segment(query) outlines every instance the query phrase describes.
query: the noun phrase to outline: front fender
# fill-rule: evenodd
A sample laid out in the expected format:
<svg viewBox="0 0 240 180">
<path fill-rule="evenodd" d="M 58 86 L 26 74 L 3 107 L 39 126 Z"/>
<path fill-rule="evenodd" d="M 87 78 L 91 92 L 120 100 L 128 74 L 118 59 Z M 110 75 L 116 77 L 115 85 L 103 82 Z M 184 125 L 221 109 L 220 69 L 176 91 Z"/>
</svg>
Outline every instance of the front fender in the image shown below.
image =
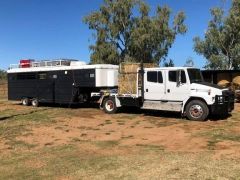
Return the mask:
<svg viewBox="0 0 240 180">
<path fill-rule="evenodd" d="M 201 100 L 207 104 L 208 105 L 212 105 L 214 102 L 212 98 L 212 96 L 208 95 L 200 96 L 202 95 L 195 95 L 193 96 L 189 96 L 191 97 L 187 98 L 183 101 L 183 105 L 181 111 L 183 114 L 185 109 L 185 108 L 189 101 L 194 100 L 196 99 Z"/>
</svg>

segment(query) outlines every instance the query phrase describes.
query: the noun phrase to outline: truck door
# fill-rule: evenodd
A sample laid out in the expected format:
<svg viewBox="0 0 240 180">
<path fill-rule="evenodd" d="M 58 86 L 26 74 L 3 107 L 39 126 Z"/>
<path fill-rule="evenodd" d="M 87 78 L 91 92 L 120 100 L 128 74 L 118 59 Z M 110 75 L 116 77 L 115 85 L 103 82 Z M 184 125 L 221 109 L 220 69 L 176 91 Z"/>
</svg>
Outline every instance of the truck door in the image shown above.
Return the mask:
<svg viewBox="0 0 240 180">
<path fill-rule="evenodd" d="M 147 100 L 162 100 L 162 99 L 164 95 L 164 83 L 165 79 L 163 73 L 165 72 L 161 71 L 146 71 L 144 74 L 144 99 Z"/>
<path fill-rule="evenodd" d="M 190 93 L 190 86 L 188 81 L 186 77 L 186 72 L 183 70 L 169 70 L 167 73 L 166 90 L 166 95 L 164 99 L 168 101 L 183 101 L 187 98 L 189 97 Z M 179 83 L 177 83 L 178 71 L 180 74 L 181 82 Z"/>
</svg>

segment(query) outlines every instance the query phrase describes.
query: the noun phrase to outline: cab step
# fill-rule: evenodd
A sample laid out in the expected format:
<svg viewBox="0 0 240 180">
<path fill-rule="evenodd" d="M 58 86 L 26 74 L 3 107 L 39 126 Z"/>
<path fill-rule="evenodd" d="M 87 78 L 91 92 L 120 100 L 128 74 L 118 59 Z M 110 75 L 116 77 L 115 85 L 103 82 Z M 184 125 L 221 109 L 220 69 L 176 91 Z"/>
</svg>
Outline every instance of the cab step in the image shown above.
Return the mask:
<svg viewBox="0 0 240 180">
<path fill-rule="evenodd" d="M 143 106 L 142 105 L 141 109 L 158 110 L 174 111 L 178 112 L 181 111 L 183 104 L 182 102 L 177 102 L 161 101 L 151 101 L 147 100 L 149 101 L 144 101 Z"/>
</svg>

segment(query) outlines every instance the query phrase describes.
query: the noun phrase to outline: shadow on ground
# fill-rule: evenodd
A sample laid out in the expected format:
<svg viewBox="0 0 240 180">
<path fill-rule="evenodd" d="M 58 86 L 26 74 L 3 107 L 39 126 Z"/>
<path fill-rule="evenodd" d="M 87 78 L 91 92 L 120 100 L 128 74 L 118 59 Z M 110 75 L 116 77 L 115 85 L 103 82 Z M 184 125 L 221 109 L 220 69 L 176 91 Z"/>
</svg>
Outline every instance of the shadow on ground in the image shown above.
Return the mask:
<svg viewBox="0 0 240 180">
<path fill-rule="evenodd" d="M 147 116 L 159 117 L 168 118 L 173 118 L 178 120 L 187 119 L 179 112 L 164 111 L 152 110 L 143 110 L 139 108 L 135 107 L 120 107 L 117 113 L 122 114 L 126 113 L 131 114 L 139 114 Z M 67 108 L 74 109 L 83 108 L 85 109 L 90 108 L 99 109 L 99 104 L 95 103 L 91 103 L 73 104 L 65 104 L 47 103 L 41 103 L 40 106 L 43 107 L 48 107 Z M 225 120 L 231 117 L 232 116 L 231 114 L 223 115 L 212 115 L 210 114 L 207 120 L 212 121 L 218 121 Z M 10 116 L 2 117 L 1 116 L 0 121 L 3 120 L 8 119 L 13 117 L 11 116 L 19 116 L 17 115 L 14 115 Z M 32 112 L 30 112 L 30 114 L 36 112 L 34 111 Z M 17 105 L 22 105 L 19 103 L 17 103 Z M 26 115 L 24 114 L 19 114 L 22 115 Z"/>
</svg>

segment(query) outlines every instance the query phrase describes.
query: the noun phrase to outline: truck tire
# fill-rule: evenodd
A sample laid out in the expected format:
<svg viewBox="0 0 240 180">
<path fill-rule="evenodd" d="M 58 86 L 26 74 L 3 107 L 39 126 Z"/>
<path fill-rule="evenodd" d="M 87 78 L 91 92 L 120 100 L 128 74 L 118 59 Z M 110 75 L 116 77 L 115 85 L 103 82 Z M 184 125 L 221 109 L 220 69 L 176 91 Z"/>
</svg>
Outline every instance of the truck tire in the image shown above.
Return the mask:
<svg viewBox="0 0 240 180">
<path fill-rule="evenodd" d="M 114 98 L 110 97 L 106 98 L 105 98 L 103 102 L 103 108 L 105 112 L 109 114 L 113 114 L 117 112 L 118 108 L 117 110 L 116 104 Z"/>
<path fill-rule="evenodd" d="M 30 104 L 30 99 L 28 98 L 24 98 L 21 100 L 22 104 L 22 105 L 27 106 L 31 105 Z"/>
<path fill-rule="evenodd" d="M 186 107 L 186 115 L 189 120 L 200 121 L 205 121 L 209 114 L 209 109 L 205 102 L 204 102 L 200 100 L 193 100 L 189 102 Z"/>
<path fill-rule="evenodd" d="M 33 99 L 31 103 L 33 107 L 39 107 L 39 103 L 38 99 Z"/>
</svg>

